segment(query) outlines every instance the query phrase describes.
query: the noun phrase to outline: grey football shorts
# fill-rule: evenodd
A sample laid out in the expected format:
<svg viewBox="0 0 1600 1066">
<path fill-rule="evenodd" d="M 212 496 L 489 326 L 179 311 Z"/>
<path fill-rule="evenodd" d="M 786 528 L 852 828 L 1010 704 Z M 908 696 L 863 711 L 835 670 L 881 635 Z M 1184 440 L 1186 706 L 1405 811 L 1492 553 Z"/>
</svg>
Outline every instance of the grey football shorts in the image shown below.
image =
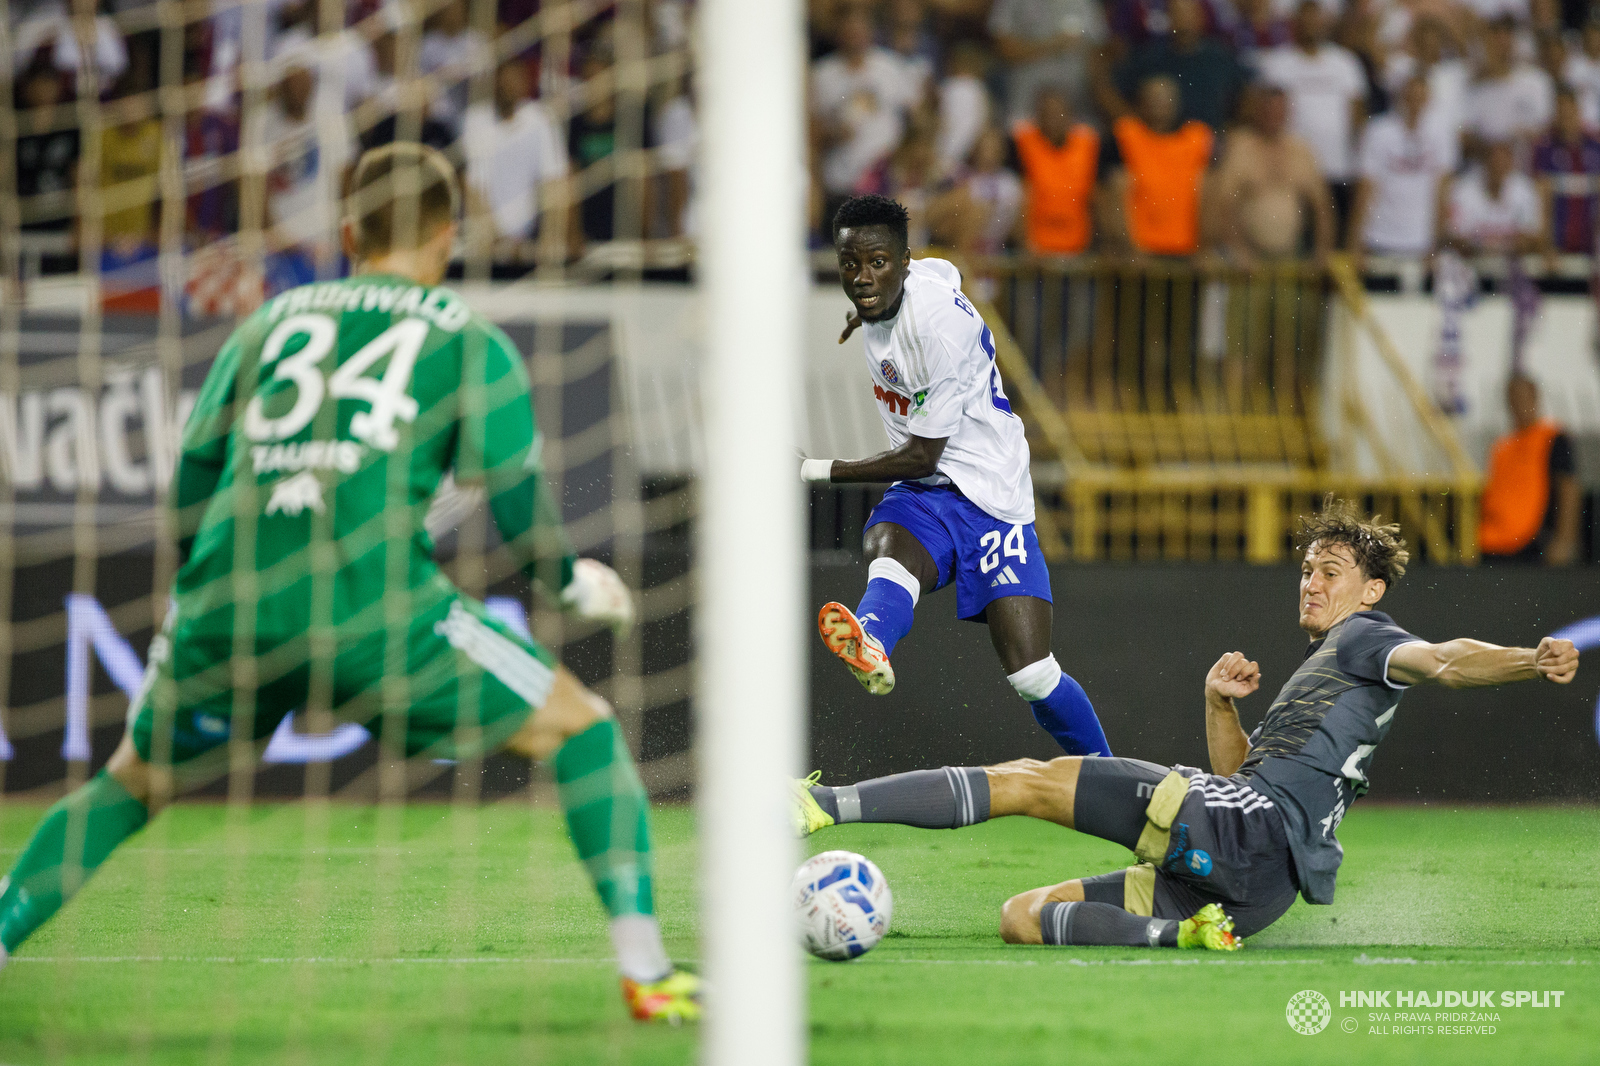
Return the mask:
<svg viewBox="0 0 1600 1066">
<path fill-rule="evenodd" d="M 1123 870 L 1083 879 L 1085 900 L 1111 903 L 1138 915 L 1183 919 L 1210 903 L 1219 903 L 1235 923 L 1235 934 L 1245 938 L 1267 927 L 1291 907 L 1298 890 L 1287 840 L 1278 811 L 1267 797 L 1251 788 L 1248 777 L 1221 777 L 1188 767 L 1167 767 L 1145 761 L 1120 758 L 1084 758 L 1078 780 L 1073 815 L 1077 830 L 1127 846 L 1145 861 Z"/>
</svg>

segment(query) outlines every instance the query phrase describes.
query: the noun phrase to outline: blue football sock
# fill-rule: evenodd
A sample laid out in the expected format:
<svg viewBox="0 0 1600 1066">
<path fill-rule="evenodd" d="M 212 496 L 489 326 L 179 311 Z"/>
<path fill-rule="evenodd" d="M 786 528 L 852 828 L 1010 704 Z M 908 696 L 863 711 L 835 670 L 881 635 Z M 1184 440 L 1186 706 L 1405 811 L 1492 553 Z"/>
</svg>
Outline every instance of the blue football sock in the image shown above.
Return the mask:
<svg viewBox="0 0 1600 1066">
<path fill-rule="evenodd" d="M 1061 671 L 1052 655 L 1008 677 L 1014 688 L 1030 702 L 1036 720 L 1057 742 L 1068 755 L 1093 755 L 1109 757 L 1111 752 L 1099 720 L 1085 692 L 1075 679 Z"/>
<path fill-rule="evenodd" d="M 906 587 L 906 583 L 914 583 L 909 573 L 893 560 L 880 559 L 873 561 L 869 569 L 870 579 L 866 590 L 855 612 L 864 629 L 882 644 L 886 655 L 892 655 L 895 646 L 912 628 L 916 599 Z M 901 581 L 880 575 L 887 570 L 898 571 L 896 576 L 905 575 Z"/>
</svg>

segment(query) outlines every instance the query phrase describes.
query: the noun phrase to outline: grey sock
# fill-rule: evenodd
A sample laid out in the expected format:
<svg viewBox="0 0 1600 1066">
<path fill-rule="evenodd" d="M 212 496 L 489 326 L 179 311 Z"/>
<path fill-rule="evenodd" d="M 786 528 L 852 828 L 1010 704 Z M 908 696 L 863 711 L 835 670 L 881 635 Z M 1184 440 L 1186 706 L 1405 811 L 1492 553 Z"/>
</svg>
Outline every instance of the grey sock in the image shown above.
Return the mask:
<svg viewBox="0 0 1600 1066">
<path fill-rule="evenodd" d="M 945 767 L 938 770 L 914 771 L 833 788 L 815 787 L 810 791 L 821 806 L 840 824 L 855 822 L 892 823 L 931 829 L 957 828 L 988 820 L 990 812 L 990 794 L 986 775 L 981 767 Z"/>
<path fill-rule="evenodd" d="M 842 822 L 838 803 L 835 798 L 835 787 L 816 785 L 809 788 L 809 792 L 823 810 L 838 824 Z"/>
<path fill-rule="evenodd" d="M 1040 913 L 1042 943 L 1053 945 L 1086 945 L 1147 947 L 1176 947 L 1179 922 L 1134 915 L 1112 904 L 1093 902 L 1051 902 L 1045 904 Z"/>
</svg>

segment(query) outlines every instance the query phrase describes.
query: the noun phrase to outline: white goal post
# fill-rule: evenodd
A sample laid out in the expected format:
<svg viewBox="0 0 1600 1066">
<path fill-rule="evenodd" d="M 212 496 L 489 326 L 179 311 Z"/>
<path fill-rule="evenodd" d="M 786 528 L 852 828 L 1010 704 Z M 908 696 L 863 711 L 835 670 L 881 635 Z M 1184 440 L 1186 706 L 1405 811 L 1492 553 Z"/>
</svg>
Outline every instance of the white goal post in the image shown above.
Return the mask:
<svg viewBox="0 0 1600 1066">
<path fill-rule="evenodd" d="M 699 523 L 698 743 L 703 955 L 710 990 L 701 1057 L 710 1066 L 799 1066 L 805 1059 L 805 995 L 788 887 L 799 854 L 785 810 L 788 778 L 800 770 L 807 688 L 803 657 L 805 562 L 803 495 L 793 451 L 801 392 L 800 359 L 808 285 L 803 254 L 803 10 L 798 0 L 707 0 L 700 9 L 703 186 L 699 197 L 702 311 L 708 349 L 703 387 L 707 458 Z"/>
</svg>

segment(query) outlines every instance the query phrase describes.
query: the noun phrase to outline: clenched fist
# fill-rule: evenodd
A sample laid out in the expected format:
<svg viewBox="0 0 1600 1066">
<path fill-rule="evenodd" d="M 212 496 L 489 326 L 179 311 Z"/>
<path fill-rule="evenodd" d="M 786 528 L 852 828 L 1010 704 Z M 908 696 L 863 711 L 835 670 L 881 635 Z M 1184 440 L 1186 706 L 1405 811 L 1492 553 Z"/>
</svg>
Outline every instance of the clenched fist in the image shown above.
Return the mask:
<svg viewBox="0 0 1600 1066">
<path fill-rule="evenodd" d="M 1538 644 L 1535 655 L 1535 665 L 1542 678 L 1560 684 L 1570 683 L 1574 678 L 1578 665 L 1579 655 L 1572 641 L 1547 637 Z"/>
<path fill-rule="evenodd" d="M 1232 651 L 1222 656 L 1206 675 L 1207 693 L 1233 699 L 1244 698 L 1259 689 L 1261 673 L 1257 662 L 1246 659 L 1242 653 Z"/>
</svg>

